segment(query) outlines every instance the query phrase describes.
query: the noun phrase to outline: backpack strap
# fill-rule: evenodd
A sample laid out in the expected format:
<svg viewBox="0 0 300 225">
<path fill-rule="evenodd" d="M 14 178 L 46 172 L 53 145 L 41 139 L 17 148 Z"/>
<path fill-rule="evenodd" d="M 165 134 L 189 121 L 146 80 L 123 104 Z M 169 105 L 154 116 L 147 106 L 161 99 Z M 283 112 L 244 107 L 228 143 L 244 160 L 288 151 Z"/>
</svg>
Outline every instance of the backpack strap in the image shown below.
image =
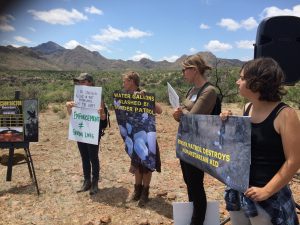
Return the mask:
<svg viewBox="0 0 300 225">
<path fill-rule="evenodd" d="M 205 88 L 209 86 L 210 85 L 212 85 L 208 82 L 206 82 L 200 89 L 198 92 L 197 97 L 198 98 L 203 91 L 204 89 L 205 91 Z"/>
<path fill-rule="evenodd" d="M 249 103 L 246 108 L 246 105 L 245 104 L 243 111 L 243 116 L 249 116 L 249 113 L 252 106 L 252 103 Z"/>
<path fill-rule="evenodd" d="M 212 85 L 208 82 L 207 82 L 198 90 L 197 95 L 197 99 L 203 91 L 207 86 Z M 193 88 L 192 86 L 188 91 L 186 97 L 187 98 L 188 97 L 190 93 Z"/>
</svg>

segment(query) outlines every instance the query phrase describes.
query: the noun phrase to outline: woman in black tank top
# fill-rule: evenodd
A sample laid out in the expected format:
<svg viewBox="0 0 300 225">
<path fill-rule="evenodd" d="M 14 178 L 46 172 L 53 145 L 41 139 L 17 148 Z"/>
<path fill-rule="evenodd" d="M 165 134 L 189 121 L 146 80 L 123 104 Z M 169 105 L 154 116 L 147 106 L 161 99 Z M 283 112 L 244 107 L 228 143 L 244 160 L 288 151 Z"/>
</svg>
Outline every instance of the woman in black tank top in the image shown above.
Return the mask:
<svg viewBox="0 0 300 225">
<path fill-rule="evenodd" d="M 240 95 L 248 99 L 251 102 L 245 106 L 244 115 L 251 117 L 251 159 L 249 189 L 244 193 L 238 193 L 233 190 L 226 191 L 225 196 L 227 205 L 234 203 L 230 197 L 234 191 L 239 199 L 235 203 L 240 204 L 240 208 L 230 210 L 231 220 L 233 225 L 238 224 L 283 224 L 278 221 L 285 221 L 284 224 L 293 225 L 299 224 L 298 218 L 295 209 L 295 204 L 290 190 L 288 184 L 300 167 L 300 140 L 299 136 L 300 130 L 300 124 L 299 119 L 294 109 L 281 102 L 281 99 L 285 92 L 282 85 L 284 78 L 284 74 L 277 62 L 270 58 L 260 58 L 247 62 L 241 69 L 240 77 L 237 82 Z M 228 112 L 223 114 L 221 117 L 228 115 Z M 249 218 L 243 214 L 248 214 Z"/>
</svg>

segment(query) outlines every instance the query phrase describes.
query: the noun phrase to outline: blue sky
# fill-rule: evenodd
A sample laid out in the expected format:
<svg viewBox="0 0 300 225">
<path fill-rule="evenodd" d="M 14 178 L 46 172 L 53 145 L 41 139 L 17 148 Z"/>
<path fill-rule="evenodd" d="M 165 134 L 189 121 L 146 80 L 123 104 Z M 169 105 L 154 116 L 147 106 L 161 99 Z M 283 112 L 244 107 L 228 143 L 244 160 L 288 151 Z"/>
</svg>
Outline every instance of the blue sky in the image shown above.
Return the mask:
<svg viewBox="0 0 300 225">
<path fill-rule="evenodd" d="M 210 51 L 219 58 L 248 60 L 253 58 L 253 44 L 255 43 L 257 27 L 264 18 L 279 15 L 292 15 L 300 17 L 300 1 L 291 0 L 171 0 L 19 0 L 0 11 L 0 45 L 12 45 L 16 47 L 23 46 L 33 47 L 45 42 L 52 41 L 70 50 L 79 45 L 93 51 L 97 51 L 107 59 L 139 60 L 144 57 L 155 61 L 166 60 L 172 62 L 184 54 L 193 54 L 200 51 Z"/>
</svg>

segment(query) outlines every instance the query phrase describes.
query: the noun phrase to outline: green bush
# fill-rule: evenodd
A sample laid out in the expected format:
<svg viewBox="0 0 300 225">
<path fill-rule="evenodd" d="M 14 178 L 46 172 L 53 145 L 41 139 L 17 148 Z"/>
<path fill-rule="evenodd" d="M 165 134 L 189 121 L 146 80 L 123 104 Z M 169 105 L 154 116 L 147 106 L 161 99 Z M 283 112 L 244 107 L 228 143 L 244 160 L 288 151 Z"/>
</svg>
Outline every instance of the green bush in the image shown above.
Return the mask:
<svg viewBox="0 0 300 225">
<path fill-rule="evenodd" d="M 47 109 L 49 103 L 64 103 L 69 100 L 73 99 L 73 95 L 74 87 L 72 79 L 80 73 L 76 71 L 0 71 L 0 99 L 14 99 L 16 90 L 22 90 L 21 95 L 21 99 L 39 99 L 39 109 L 43 110 Z M 138 71 L 141 76 L 142 89 L 146 89 L 148 92 L 155 93 L 157 101 L 169 104 L 167 89 L 167 81 L 176 91 L 182 101 L 191 85 L 185 82 L 180 71 L 154 71 Z M 222 102 L 241 102 L 246 101 L 238 95 L 237 90 L 236 81 L 238 77 L 240 68 L 221 68 L 223 69 L 213 70 L 209 75 L 210 83 L 217 84 L 221 91 L 224 98 Z M 112 107 L 112 93 L 116 90 L 122 90 L 122 75 L 124 71 L 114 72 L 98 71 L 90 73 L 94 76 L 96 85 L 102 87 L 104 99 L 110 108 Z M 288 92 L 284 99 L 288 103 L 296 108 L 300 108 L 299 102 L 300 96 L 300 85 L 299 82 L 295 86 L 287 87 Z"/>
</svg>

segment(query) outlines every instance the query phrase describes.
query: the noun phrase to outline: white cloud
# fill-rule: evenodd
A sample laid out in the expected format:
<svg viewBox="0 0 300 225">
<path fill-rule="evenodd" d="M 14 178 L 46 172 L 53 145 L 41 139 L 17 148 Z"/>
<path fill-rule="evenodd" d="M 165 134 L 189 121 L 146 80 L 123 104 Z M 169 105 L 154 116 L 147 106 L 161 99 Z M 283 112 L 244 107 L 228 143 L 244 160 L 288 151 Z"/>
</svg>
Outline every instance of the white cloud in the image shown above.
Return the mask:
<svg viewBox="0 0 300 225">
<path fill-rule="evenodd" d="M 169 62 L 174 62 L 180 57 L 176 55 L 174 55 L 169 57 L 166 56 L 161 59 L 161 60 L 165 60 Z"/>
<path fill-rule="evenodd" d="M 202 23 L 200 26 L 200 29 L 209 29 L 211 28 L 207 25 Z"/>
<path fill-rule="evenodd" d="M 15 29 L 14 27 L 9 24 L 11 20 L 14 20 L 14 17 L 10 15 L 0 15 L 0 31 L 7 32 L 14 31 Z"/>
<path fill-rule="evenodd" d="M 91 51 L 103 51 L 110 52 L 105 46 L 92 44 L 82 44 L 75 40 L 72 40 L 68 41 L 68 42 L 64 44 L 64 47 L 68 49 L 73 49 L 77 47 L 79 45 Z"/>
<path fill-rule="evenodd" d="M 241 27 L 242 27 L 247 30 L 250 30 L 255 28 L 259 25 L 258 24 L 254 18 L 252 17 L 247 18 L 249 19 L 243 20 L 241 22 Z"/>
<path fill-rule="evenodd" d="M 230 44 L 224 43 L 219 42 L 221 41 L 215 40 L 210 40 L 212 41 L 208 41 L 210 42 L 204 46 L 204 48 L 212 52 L 222 51 L 226 51 L 227 50 L 232 49 L 232 46 Z"/>
<path fill-rule="evenodd" d="M 242 41 L 237 41 L 236 44 L 238 48 L 245 49 L 252 49 L 254 48 L 253 44 L 256 42 L 253 40 L 240 40 Z"/>
<path fill-rule="evenodd" d="M 300 17 L 300 5 L 296 5 L 291 9 L 280 9 L 275 6 L 265 8 L 261 14 L 261 18 L 271 17 L 274 16 L 287 15 Z"/>
<path fill-rule="evenodd" d="M 149 54 L 141 52 L 142 51 L 137 51 L 135 52 L 138 53 L 130 58 L 134 61 L 138 61 L 142 59 L 142 58 L 146 58 L 152 60 L 152 58 Z"/>
<path fill-rule="evenodd" d="M 192 47 L 192 48 L 189 49 L 189 52 L 193 53 L 197 52 L 197 49 Z"/>
<path fill-rule="evenodd" d="M 69 25 L 75 24 L 77 22 L 89 19 L 84 15 L 75 9 L 72 9 L 72 11 L 68 11 L 64 9 L 60 8 L 56 9 L 53 9 L 48 11 L 44 11 L 28 10 L 28 12 L 34 16 L 32 17 L 36 20 L 44 21 L 44 22 L 52 24 Z"/>
<path fill-rule="evenodd" d="M 223 17 L 220 22 L 216 24 L 222 27 L 228 28 L 227 29 L 227 30 L 234 31 L 240 28 L 240 24 L 232 19 L 226 18 L 224 19 Z"/>
<path fill-rule="evenodd" d="M 224 18 L 218 23 L 216 24 L 218 25 L 225 28 L 230 31 L 235 31 L 239 29 L 243 28 L 247 30 L 250 30 L 255 28 L 259 25 L 253 17 L 249 17 L 248 19 L 243 20 L 240 22 L 238 22 L 232 19 L 228 18 L 224 19 Z"/>
<path fill-rule="evenodd" d="M 147 36 L 151 36 L 152 34 L 148 32 L 146 32 L 130 27 L 129 30 L 125 31 L 120 30 L 116 28 L 110 26 L 106 29 L 103 29 L 101 30 L 101 34 L 93 35 L 92 38 L 96 41 L 98 41 L 104 43 L 116 41 L 118 41 L 123 38 L 129 38 L 134 39 L 141 38 Z"/>
<path fill-rule="evenodd" d="M 27 44 L 32 42 L 28 39 L 24 37 L 20 36 L 15 36 L 14 39 L 19 42 L 22 43 Z"/>
<path fill-rule="evenodd" d="M 21 45 L 13 44 L 11 44 L 13 47 L 18 48 L 23 47 Z"/>
<path fill-rule="evenodd" d="M 68 49 L 73 49 L 77 47 L 79 45 L 83 46 L 81 44 L 75 40 L 70 40 L 70 41 L 64 44 L 64 47 Z"/>
<path fill-rule="evenodd" d="M 86 6 L 85 11 L 91 14 L 103 15 L 101 14 L 103 14 L 102 10 L 95 8 L 97 7 L 92 6 L 91 7 L 87 7 Z"/>
</svg>

